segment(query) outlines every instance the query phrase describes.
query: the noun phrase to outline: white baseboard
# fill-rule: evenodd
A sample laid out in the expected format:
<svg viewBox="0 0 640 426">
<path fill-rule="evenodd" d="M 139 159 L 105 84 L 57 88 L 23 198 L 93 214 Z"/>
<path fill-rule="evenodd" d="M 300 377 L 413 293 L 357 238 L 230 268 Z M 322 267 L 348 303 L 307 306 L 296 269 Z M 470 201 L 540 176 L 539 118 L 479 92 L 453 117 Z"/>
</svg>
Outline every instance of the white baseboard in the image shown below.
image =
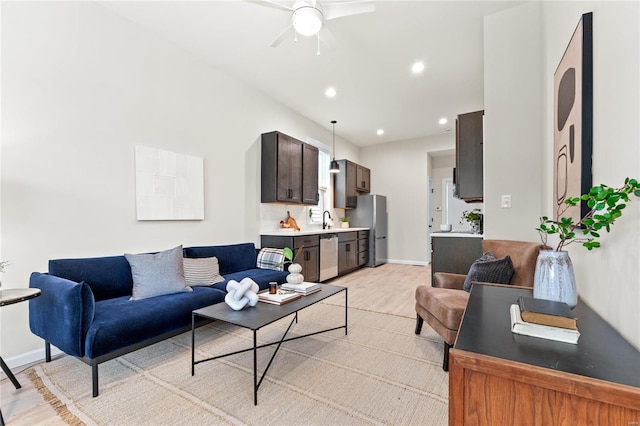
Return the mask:
<svg viewBox="0 0 640 426">
<path fill-rule="evenodd" d="M 424 261 L 410 260 L 405 260 L 387 259 L 386 262 L 388 263 L 397 264 L 401 264 L 419 266 L 428 266 L 429 262 Z"/>
<path fill-rule="evenodd" d="M 3 358 L 7 365 L 11 369 L 17 369 L 34 363 L 41 362 L 45 360 L 45 351 L 44 346 L 43 348 L 29 352 L 25 353 L 5 359 Z M 64 353 L 53 345 L 51 347 L 51 357 Z"/>
</svg>

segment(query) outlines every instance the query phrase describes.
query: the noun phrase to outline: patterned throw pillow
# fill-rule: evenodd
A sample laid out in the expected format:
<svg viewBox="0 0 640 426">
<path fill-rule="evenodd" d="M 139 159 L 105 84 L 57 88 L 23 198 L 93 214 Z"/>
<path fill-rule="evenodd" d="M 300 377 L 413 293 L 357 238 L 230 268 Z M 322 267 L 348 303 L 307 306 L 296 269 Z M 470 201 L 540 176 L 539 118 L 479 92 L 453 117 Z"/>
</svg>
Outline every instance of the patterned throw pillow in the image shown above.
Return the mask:
<svg viewBox="0 0 640 426">
<path fill-rule="evenodd" d="M 471 290 L 472 282 L 485 282 L 501 284 L 509 284 L 514 271 L 513 265 L 510 256 L 506 256 L 501 259 L 496 259 L 492 252 L 487 252 L 473 263 L 465 280 L 463 289 L 469 293 Z"/>
<path fill-rule="evenodd" d="M 192 289 L 186 285 L 183 268 L 182 257 L 182 245 L 172 249 L 153 254 L 126 254 L 124 255 L 130 265 L 133 281 L 133 288 L 131 300 L 138 300 L 162 295 L 188 291 L 192 291 Z"/>
<path fill-rule="evenodd" d="M 262 248 L 258 254 L 257 259 L 257 268 L 264 269 L 273 269 L 281 271 L 285 270 L 284 269 L 284 257 L 282 249 L 270 248 Z"/>
<path fill-rule="evenodd" d="M 184 276 L 188 286 L 209 286 L 225 280 L 223 276 L 219 274 L 219 265 L 217 257 L 209 257 L 207 258 L 183 258 Z"/>
</svg>

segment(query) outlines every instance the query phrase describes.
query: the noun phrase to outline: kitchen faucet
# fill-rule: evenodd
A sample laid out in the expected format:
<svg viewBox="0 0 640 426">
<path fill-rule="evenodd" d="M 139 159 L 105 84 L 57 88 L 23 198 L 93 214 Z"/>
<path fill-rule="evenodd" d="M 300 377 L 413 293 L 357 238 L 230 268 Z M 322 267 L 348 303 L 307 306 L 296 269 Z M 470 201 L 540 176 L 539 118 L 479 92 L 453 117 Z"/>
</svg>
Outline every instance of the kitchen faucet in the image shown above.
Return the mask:
<svg viewBox="0 0 640 426">
<path fill-rule="evenodd" d="M 328 224 L 325 220 L 325 214 L 328 214 L 329 219 L 331 220 L 332 218 L 329 211 L 327 210 L 326 209 L 323 213 L 323 230 L 327 228 Z"/>
</svg>

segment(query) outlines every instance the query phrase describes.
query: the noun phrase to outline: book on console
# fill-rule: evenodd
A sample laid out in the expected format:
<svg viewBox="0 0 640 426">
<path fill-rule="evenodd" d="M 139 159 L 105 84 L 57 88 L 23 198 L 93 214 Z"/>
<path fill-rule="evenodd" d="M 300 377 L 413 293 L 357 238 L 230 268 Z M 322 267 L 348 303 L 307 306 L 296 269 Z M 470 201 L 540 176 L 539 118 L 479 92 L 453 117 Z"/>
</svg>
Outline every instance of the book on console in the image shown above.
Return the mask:
<svg viewBox="0 0 640 426">
<path fill-rule="evenodd" d="M 511 326 L 511 330 L 513 333 L 568 343 L 577 344 L 580 334 L 578 330 L 556 327 L 523 321 L 520 312 L 519 304 L 514 304 L 510 306 Z"/>
<path fill-rule="evenodd" d="M 258 301 L 262 302 L 279 305 L 285 304 L 302 297 L 302 295 L 298 293 L 287 293 L 283 294 L 279 292 L 280 293 L 272 294 L 267 291 L 258 293 Z"/>
<path fill-rule="evenodd" d="M 532 297 L 527 297 L 519 296 L 518 303 L 523 321 L 551 326 L 577 330 L 577 319 L 574 315 L 572 310 L 566 303 L 542 299 L 536 299 Z"/>
</svg>

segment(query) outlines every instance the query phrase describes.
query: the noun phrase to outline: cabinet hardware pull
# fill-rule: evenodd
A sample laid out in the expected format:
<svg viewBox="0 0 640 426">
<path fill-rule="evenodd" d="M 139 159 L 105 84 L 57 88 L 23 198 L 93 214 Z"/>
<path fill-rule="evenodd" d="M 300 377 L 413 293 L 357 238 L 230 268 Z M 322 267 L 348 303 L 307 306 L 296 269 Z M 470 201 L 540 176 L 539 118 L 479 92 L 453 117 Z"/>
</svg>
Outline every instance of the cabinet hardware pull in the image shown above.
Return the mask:
<svg viewBox="0 0 640 426">
<path fill-rule="evenodd" d="M 351 249 L 350 244 L 346 244 L 346 250 L 347 252 L 351 251 Z"/>
<path fill-rule="evenodd" d="M 288 194 L 287 198 L 291 199 L 293 196 L 293 194 L 292 189 L 288 189 Z"/>
</svg>

